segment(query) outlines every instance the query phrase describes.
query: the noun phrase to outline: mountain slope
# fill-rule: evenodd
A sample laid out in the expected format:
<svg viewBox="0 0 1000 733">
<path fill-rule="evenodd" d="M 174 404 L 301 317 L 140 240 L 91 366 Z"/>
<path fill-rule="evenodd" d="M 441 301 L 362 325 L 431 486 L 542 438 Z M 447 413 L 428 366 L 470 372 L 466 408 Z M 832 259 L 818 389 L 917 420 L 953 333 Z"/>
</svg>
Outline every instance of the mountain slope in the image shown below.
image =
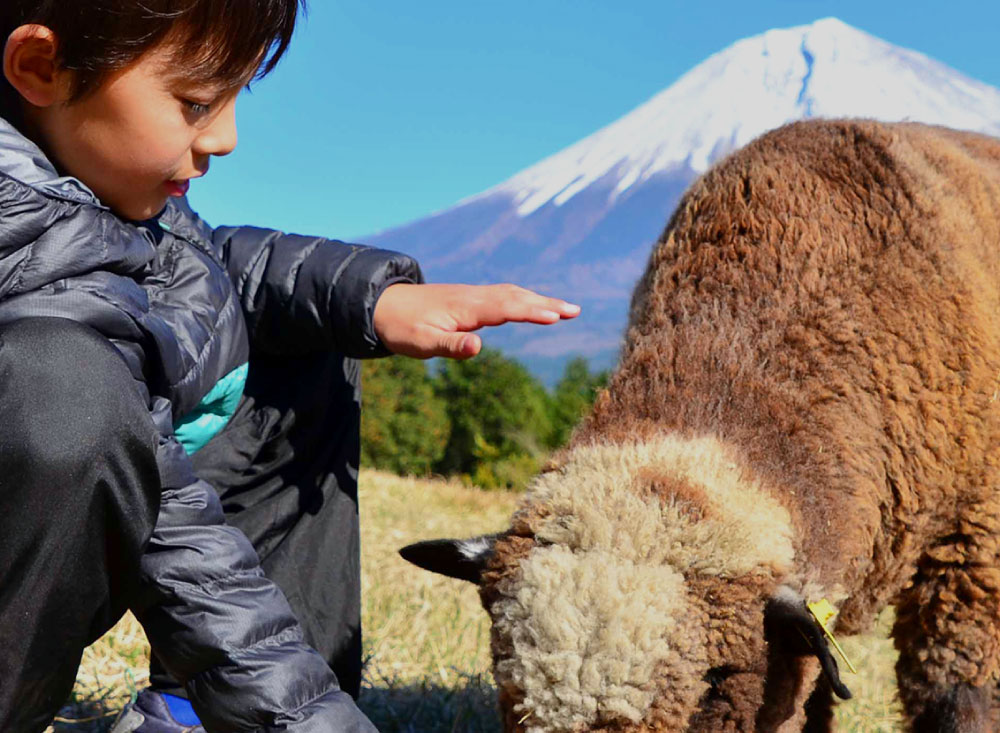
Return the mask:
<svg viewBox="0 0 1000 733">
<path fill-rule="evenodd" d="M 583 303 L 584 313 L 578 320 L 549 330 L 525 326 L 504 327 L 487 340 L 522 359 L 549 380 L 571 353 L 583 353 L 603 365 L 612 362 L 625 320 L 628 296 L 651 247 L 685 187 L 716 160 L 766 131 L 795 120 L 813 117 L 867 117 L 884 120 L 912 120 L 1000 135 L 1000 92 L 917 52 L 899 48 L 829 17 L 807 26 L 771 31 L 739 42 L 707 59 L 660 93 L 619 120 L 490 189 L 425 218 L 366 238 L 372 243 L 413 253 L 420 258 L 430 279 L 438 281 L 488 282 L 508 280 Z"/>
</svg>

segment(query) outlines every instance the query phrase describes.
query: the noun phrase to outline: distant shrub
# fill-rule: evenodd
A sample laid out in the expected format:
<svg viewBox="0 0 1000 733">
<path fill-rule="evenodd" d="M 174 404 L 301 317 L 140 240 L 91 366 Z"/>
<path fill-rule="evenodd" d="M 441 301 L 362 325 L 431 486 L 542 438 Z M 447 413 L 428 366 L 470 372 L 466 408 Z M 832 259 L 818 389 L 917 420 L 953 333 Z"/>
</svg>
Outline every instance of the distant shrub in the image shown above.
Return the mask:
<svg viewBox="0 0 1000 733">
<path fill-rule="evenodd" d="M 433 375 L 421 361 L 397 357 L 364 362 L 363 370 L 362 465 L 402 474 L 425 475 L 432 473 L 456 476 L 486 489 L 522 489 L 538 471 L 549 452 L 566 441 L 607 380 L 607 372 L 592 374 L 585 358 L 571 359 L 551 395 L 523 365 L 496 350 L 486 349 L 472 360 L 442 363 Z"/>
<path fill-rule="evenodd" d="M 475 482 L 494 483 L 499 474 L 484 467 L 492 464 L 505 463 L 523 465 L 525 456 L 539 463 L 549 448 L 548 440 L 551 430 L 548 396 L 542 384 L 519 363 L 492 349 L 486 349 L 476 358 L 465 361 L 444 363 L 435 381 L 436 394 L 444 401 L 451 426 L 449 441 L 442 458 L 436 468 L 439 473 L 467 475 Z M 511 471 L 504 470 L 506 476 L 512 476 Z"/>
<path fill-rule="evenodd" d="M 549 442 L 552 447 L 558 447 L 566 443 L 575 427 L 592 406 L 597 394 L 607 383 L 609 375 L 607 371 L 591 373 L 586 359 L 582 357 L 575 357 L 568 362 L 551 398 L 551 419 L 552 431 Z"/>
<path fill-rule="evenodd" d="M 450 432 L 449 419 L 442 401 L 435 393 L 425 362 L 402 357 L 364 361 L 363 367 L 361 444 L 362 448 L 362 465 L 401 474 L 426 476 L 443 456 Z"/>
<path fill-rule="evenodd" d="M 523 489 L 541 468 L 542 461 L 533 455 L 519 454 L 503 459 L 488 462 L 484 461 L 478 464 L 473 475 L 468 478 L 470 482 L 482 488 L 489 489 Z"/>
</svg>

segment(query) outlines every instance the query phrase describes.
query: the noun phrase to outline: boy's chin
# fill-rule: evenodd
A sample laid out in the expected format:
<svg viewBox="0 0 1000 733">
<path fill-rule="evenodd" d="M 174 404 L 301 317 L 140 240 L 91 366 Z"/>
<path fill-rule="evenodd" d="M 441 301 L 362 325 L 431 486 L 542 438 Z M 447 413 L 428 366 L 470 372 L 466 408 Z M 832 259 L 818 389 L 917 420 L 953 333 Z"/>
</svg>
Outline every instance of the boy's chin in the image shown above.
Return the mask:
<svg viewBox="0 0 1000 733">
<path fill-rule="evenodd" d="M 109 207 L 115 215 L 125 220 L 138 222 L 153 219 L 164 211 L 169 197 L 164 196 L 146 201 L 139 201 L 123 202 L 119 204 L 109 204 Z"/>
</svg>

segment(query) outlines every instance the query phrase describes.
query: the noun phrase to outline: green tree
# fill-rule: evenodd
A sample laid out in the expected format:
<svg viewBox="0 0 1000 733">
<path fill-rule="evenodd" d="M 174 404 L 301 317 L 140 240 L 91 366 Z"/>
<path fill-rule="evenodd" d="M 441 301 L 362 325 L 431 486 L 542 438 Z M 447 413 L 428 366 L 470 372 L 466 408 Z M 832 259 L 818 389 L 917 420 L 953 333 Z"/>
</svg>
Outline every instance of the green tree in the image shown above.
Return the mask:
<svg viewBox="0 0 1000 733">
<path fill-rule="evenodd" d="M 495 350 L 485 349 L 476 358 L 465 361 L 443 363 L 435 381 L 436 392 L 445 403 L 451 426 L 451 433 L 443 456 L 436 467 L 439 472 L 460 474 L 485 488 L 506 487 L 521 487 L 538 469 L 547 450 L 551 431 L 549 397 L 541 383 L 520 364 Z"/>
<path fill-rule="evenodd" d="M 573 430 L 592 405 L 597 394 L 607 383 L 609 373 L 605 371 L 591 373 L 586 358 L 576 357 L 568 362 L 552 396 L 550 446 L 555 447 L 563 445 L 569 438 Z"/>
<path fill-rule="evenodd" d="M 427 475 L 443 455 L 448 442 L 449 421 L 443 401 L 436 395 L 425 362 L 404 356 L 364 361 L 362 373 L 362 424 L 361 429 L 362 465 L 402 474 Z"/>
</svg>

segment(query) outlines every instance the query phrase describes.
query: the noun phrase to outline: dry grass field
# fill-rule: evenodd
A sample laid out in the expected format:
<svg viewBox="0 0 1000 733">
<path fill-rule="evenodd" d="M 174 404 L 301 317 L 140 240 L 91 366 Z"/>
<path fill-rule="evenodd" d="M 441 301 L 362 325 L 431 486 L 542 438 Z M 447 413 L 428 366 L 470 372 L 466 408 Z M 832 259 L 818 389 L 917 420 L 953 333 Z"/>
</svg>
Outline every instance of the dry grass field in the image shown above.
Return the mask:
<svg viewBox="0 0 1000 733">
<path fill-rule="evenodd" d="M 361 478 L 366 683 L 359 703 L 382 733 L 500 733 L 488 657 L 488 625 L 473 586 L 422 572 L 403 562 L 396 554 L 397 548 L 416 540 L 445 536 L 467 536 L 503 527 L 518 498 L 513 494 L 475 490 L 453 482 L 415 480 L 366 471 Z M 149 646 L 133 618 L 128 617 L 86 652 L 71 702 L 63 709 L 51 730 L 96 733 L 108 730 L 116 712 L 145 681 Z M 885 615 L 872 635 L 846 640 L 844 646 L 861 673 L 856 677 L 848 673 L 843 677 L 857 697 L 838 709 L 838 730 L 868 733 L 901 731 L 892 677 L 893 651 L 885 636 L 891 618 Z"/>
</svg>

